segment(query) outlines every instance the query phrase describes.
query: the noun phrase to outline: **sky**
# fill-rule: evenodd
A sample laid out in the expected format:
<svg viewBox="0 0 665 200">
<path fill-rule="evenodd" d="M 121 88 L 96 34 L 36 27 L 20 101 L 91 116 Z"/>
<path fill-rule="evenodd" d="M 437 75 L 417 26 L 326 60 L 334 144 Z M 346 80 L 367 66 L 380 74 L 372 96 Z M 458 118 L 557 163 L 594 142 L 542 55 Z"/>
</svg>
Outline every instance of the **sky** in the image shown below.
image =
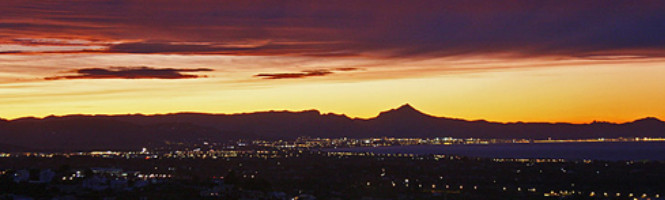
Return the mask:
<svg viewBox="0 0 665 200">
<path fill-rule="evenodd" d="M 374 117 L 380 112 L 408 103 L 429 115 L 475 120 L 480 119 L 502 122 L 561 122 L 586 123 L 594 121 L 627 122 L 646 117 L 665 118 L 665 48 L 665 4 L 660 1 L 633 0 L 481 1 L 394 1 L 390 0 L 346 1 L 157 1 L 153 0 L 67 1 L 9 0 L 0 3 L 0 118 L 10 119 L 75 114 L 146 114 L 183 112 L 238 113 L 273 110 L 318 110 L 362 118 Z"/>
</svg>

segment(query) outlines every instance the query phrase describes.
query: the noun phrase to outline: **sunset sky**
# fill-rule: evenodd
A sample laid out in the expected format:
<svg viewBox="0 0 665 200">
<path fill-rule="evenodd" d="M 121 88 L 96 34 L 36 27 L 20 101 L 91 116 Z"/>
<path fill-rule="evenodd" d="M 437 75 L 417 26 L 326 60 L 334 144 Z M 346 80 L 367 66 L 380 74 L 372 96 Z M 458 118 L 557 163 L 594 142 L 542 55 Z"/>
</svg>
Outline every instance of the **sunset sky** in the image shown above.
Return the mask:
<svg viewBox="0 0 665 200">
<path fill-rule="evenodd" d="M 272 110 L 302 110 L 313 109 L 363 118 L 374 117 L 380 112 L 408 103 L 428 114 L 436 116 L 506 122 L 522 121 L 587 123 L 593 121 L 625 122 L 646 117 L 665 119 L 665 3 L 659 0 L 521 1 L 283 1 L 66 1 L 9 0 L 0 2 L 0 118 L 13 119 L 20 117 L 77 114 L 105 114 L 197 112 L 214 113 L 237 113 Z"/>
</svg>

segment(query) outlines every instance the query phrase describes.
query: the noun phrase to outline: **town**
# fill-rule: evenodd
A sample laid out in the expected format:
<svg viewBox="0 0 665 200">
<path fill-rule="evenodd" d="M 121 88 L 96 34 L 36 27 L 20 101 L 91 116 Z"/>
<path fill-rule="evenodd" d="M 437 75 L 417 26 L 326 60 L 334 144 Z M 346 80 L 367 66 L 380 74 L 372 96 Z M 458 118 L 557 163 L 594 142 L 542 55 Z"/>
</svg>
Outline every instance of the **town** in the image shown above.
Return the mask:
<svg viewBox="0 0 665 200">
<path fill-rule="evenodd" d="M 145 148 L 134 151 L 121 151 L 115 150 L 80 152 L 17 152 L 0 154 L 0 199 L 284 199 L 530 199 L 661 199 L 665 188 L 665 175 L 662 171 L 665 161 L 605 161 L 585 160 L 478 158 L 455 155 L 427 154 L 354 152 L 334 151 L 334 147 L 346 147 L 439 144 L 482 144 L 488 142 L 539 142 L 531 140 L 493 140 L 440 138 L 432 139 L 390 138 L 350 139 L 299 138 L 293 141 L 235 141 L 227 144 L 208 142 L 197 144 L 175 144 L 155 149 Z M 634 138 L 630 139 L 604 139 L 596 142 L 606 142 L 660 140 L 652 138 Z"/>
</svg>

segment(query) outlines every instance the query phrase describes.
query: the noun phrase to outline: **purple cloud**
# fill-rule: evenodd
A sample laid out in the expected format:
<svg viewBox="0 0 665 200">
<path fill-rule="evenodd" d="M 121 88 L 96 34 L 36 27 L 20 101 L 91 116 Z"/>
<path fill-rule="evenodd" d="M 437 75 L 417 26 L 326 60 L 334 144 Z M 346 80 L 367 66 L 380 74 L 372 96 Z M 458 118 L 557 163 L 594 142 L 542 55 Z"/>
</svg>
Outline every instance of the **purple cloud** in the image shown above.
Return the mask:
<svg viewBox="0 0 665 200">
<path fill-rule="evenodd" d="M 164 68 L 155 68 L 142 66 L 140 67 L 121 67 L 99 68 L 87 68 L 75 70 L 76 75 L 57 76 L 47 77 L 44 79 L 48 80 L 71 79 L 179 79 L 202 78 L 207 76 L 184 74 L 182 72 L 200 72 L 213 71 L 212 69 L 204 68 L 186 69 Z"/>
<path fill-rule="evenodd" d="M 357 1 L 261 1 L 252 3 L 243 1 L 143 1 L 139 3 L 119 1 L 96 1 L 72 2 L 27 0 L 0 2 L 0 13 L 4 14 L 0 22 L 0 43 L 26 43 L 15 38 L 61 38 L 91 40 L 109 42 L 107 52 L 132 53 L 234 54 L 337 56 L 351 56 L 364 55 L 394 57 L 425 56 L 433 57 L 472 54 L 503 53 L 520 56 L 567 56 L 582 57 L 610 52 L 655 56 L 665 56 L 665 4 L 655 0 L 592 0 L 583 2 L 570 0 L 516 1 L 501 0 L 497 1 L 448 1 L 426 0 L 413 1 L 381 0 Z"/>
</svg>

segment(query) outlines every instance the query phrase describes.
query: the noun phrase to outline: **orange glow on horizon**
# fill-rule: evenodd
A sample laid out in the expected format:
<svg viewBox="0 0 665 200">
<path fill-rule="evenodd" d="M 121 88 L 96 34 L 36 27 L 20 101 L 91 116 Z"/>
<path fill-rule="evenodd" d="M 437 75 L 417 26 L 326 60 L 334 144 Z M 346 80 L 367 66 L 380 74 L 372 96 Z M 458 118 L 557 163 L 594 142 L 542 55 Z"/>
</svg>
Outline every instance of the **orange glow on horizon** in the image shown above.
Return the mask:
<svg viewBox="0 0 665 200">
<path fill-rule="evenodd" d="M 371 118 L 380 112 L 408 103 L 425 113 L 437 116 L 475 120 L 479 119 L 502 122 L 562 122 L 585 123 L 594 121 L 627 122 L 646 117 L 665 119 L 665 78 L 665 59 L 617 57 L 610 60 L 483 57 L 438 58 L 422 59 L 388 59 L 349 57 L 339 58 L 319 58 L 291 56 L 170 55 L 96 54 L 47 54 L 43 55 L 0 55 L 0 65 L 7 66 L 0 71 L 0 117 L 12 119 L 30 116 L 41 117 L 52 115 L 83 114 L 117 114 L 140 113 L 145 114 L 187 112 L 218 113 L 242 113 L 272 110 L 304 110 L 315 109 L 325 113 L 345 114 L 350 117 Z M 106 66 L 146 66 L 160 68 L 211 68 L 215 71 L 195 73 L 208 78 L 167 80 L 157 79 L 108 79 L 44 80 L 44 78 L 83 68 Z M 253 76 L 260 73 L 298 73 L 309 70 L 349 68 L 359 68 L 354 71 L 334 71 L 326 75 L 292 79 L 266 80 Z"/>
</svg>

